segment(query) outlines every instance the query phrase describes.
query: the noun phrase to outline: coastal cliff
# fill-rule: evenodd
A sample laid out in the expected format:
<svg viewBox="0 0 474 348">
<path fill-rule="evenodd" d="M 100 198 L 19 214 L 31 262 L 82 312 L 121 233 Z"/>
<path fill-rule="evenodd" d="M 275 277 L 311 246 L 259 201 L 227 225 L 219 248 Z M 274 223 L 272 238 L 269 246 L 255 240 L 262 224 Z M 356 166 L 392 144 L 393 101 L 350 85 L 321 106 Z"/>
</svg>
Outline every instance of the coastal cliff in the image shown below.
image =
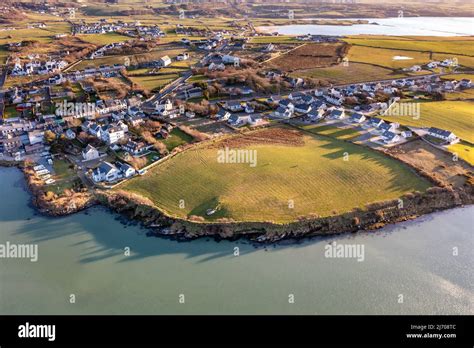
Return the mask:
<svg viewBox="0 0 474 348">
<path fill-rule="evenodd" d="M 293 223 L 281 224 L 258 222 L 200 223 L 177 219 L 166 216 L 148 200 L 141 197 L 122 192 L 100 191 L 97 195 L 100 202 L 105 205 L 131 219 L 137 219 L 147 226 L 153 229 L 153 235 L 166 235 L 184 239 L 191 239 L 206 236 L 213 236 L 224 239 L 233 239 L 241 237 L 246 237 L 253 240 L 271 242 L 286 238 L 298 238 L 307 236 L 326 235 L 377 229 L 389 224 L 408 220 L 437 211 L 453 208 L 474 203 L 474 186 L 467 181 L 463 187 L 451 188 L 433 187 L 422 193 L 417 192 L 404 195 L 400 199 L 366 205 L 365 209 L 355 209 L 347 213 L 326 217 L 302 219 Z"/>
</svg>

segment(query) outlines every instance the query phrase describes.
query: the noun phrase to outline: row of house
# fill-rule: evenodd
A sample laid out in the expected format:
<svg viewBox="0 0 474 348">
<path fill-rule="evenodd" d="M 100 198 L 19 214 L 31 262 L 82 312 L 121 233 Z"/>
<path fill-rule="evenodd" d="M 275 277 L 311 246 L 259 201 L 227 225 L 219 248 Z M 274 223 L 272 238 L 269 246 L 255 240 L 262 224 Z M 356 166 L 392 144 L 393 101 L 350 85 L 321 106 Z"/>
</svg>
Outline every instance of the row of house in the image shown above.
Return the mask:
<svg viewBox="0 0 474 348">
<path fill-rule="evenodd" d="M 96 58 L 103 57 L 106 52 L 110 50 L 119 48 L 123 47 L 125 43 L 123 42 L 114 42 L 116 43 L 111 43 L 103 46 L 98 49 L 90 54 L 90 59 L 94 59 Z"/>
<path fill-rule="evenodd" d="M 60 71 L 67 66 L 67 62 L 62 60 L 58 60 L 50 59 L 44 61 L 38 60 L 34 60 L 26 62 L 22 62 L 18 57 L 13 63 L 13 67 L 10 74 L 13 76 L 43 75 L 48 74 L 52 74 Z"/>
</svg>

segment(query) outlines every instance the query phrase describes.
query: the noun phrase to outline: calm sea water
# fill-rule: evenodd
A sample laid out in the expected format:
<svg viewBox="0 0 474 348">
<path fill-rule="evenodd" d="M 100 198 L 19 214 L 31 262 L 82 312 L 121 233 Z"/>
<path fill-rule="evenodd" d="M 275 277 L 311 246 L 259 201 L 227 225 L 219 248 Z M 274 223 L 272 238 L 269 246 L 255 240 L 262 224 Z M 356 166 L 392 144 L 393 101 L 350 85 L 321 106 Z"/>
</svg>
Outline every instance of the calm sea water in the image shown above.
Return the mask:
<svg viewBox="0 0 474 348">
<path fill-rule="evenodd" d="M 405 314 L 414 313 L 437 314 L 474 314 L 474 256 L 473 252 L 474 206 L 438 213 L 410 222 L 392 226 L 378 232 L 364 233 L 256 248 L 245 242 L 219 242 L 200 240 L 183 243 L 145 236 L 145 230 L 135 226 L 126 226 L 117 221 L 117 216 L 97 207 L 69 217 L 49 218 L 37 215 L 28 205 L 29 195 L 25 190 L 22 175 L 15 168 L 0 168 L 0 243 L 37 243 L 39 248 L 39 260 L 35 263 L 22 259 L 0 259 L 0 314 L 250 314 Z M 364 244 L 366 260 L 324 258 L 324 247 L 329 242 Z M 131 248 L 131 256 L 123 256 L 125 247 Z M 69 303 L 70 294 L 76 295 L 76 304 Z M 294 295 L 295 304 L 288 303 L 289 293 Z M 235 246 L 240 248 L 240 256 L 233 256 Z M 179 304 L 179 294 L 184 294 L 185 304 Z M 453 247 L 458 247 L 459 256 L 453 256 Z M 403 294 L 403 303 L 398 303 L 399 294 Z"/>
<path fill-rule="evenodd" d="M 360 18 L 380 25 L 364 24 L 360 24 L 349 26 L 319 25 L 290 25 L 278 26 L 260 27 L 269 32 L 278 32 L 284 35 L 303 35 L 308 34 L 331 35 L 393 35 L 438 36 L 461 36 L 474 35 L 474 17 L 406 17 L 404 18 L 387 18 L 383 19 L 369 18 Z"/>
</svg>

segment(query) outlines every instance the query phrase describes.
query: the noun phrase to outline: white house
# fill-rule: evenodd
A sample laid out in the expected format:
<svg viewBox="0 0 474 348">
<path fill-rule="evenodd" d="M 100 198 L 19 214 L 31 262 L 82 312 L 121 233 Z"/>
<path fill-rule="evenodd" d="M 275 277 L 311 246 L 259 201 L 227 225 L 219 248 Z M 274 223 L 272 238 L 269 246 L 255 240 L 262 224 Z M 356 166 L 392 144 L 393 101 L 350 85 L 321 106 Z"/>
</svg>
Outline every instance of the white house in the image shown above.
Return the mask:
<svg viewBox="0 0 474 348">
<path fill-rule="evenodd" d="M 312 109 L 307 115 L 307 116 L 312 122 L 318 121 L 324 118 L 324 115 L 325 111 L 321 108 L 317 109 Z"/>
<path fill-rule="evenodd" d="M 239 127 L 249 123 L 250 119 L 250 115 L 232 115 L 228 120 L 228 122 L 230 125 Z"/>
<path fill-rule="evenodd" d="M 429 63 L 428 62 L 427 66 L 429 69 L 433 69 L 437 68 L 437 67 L 439 63 L 439 62 L 434 61 Z"/>
<path fill-rule="evenodd" d="M 216 115 L 216 118 L 219 120 L 228 120 L 231 115 L 231 113 L 224 109 L 220 109 Z"/>
<path fill-rule="evenodd" d="M 174 108 L 174 106 L 171 100 L 169 99 L 167 99 L 163 102 L 158 102 L 155 104 L 155 108 L 158 113 L 163 116 L 168 116 L 173 112 Z"/>
<path fill-rule="evenodd" d="M 34 130 L 29 132 L 28 133 L 28 139 L 30 143 L 30 145 L 41 143 L 44 141 L 44 131 L 40 130 Z"/>
<path fill-rule="evenodd" d="M 180 61 L 184 61 L 189 59 L 189 54 L 185 52 L 183 53 L 182 53 L 177 56 L 177 60 Z"/>
<path fill-rule="evenodd" d="M 88 161 L 93 160 L 99 158 L 99 151 L 94 147 L 89 144 L 82 152 L 82 156 L 84 160 L 84 161 Z"/>
<path fill-rule="evenodd" d="M 238 112 L 243 110 L 243 108 L 241 102 L 237 101 L 227 101 L 224 106 L 227 109 L 233 112 Z"/>
<path fill-rule="evenodd" d="M 329 95 L 324 95 L 324 99 L 330 103 L 334 105 L 341 106 L 344 101 L 344 97 L 336 97 Z"/>
<path fill-rule="evenodd" d="M 118 166 L 118 168 L 122 174 L 125 178 L 129 178 L 135 175 L 136 173 L 136 171 L 133 167 L 128 164 L 124 163 L 120 163 Z"/>
<path fill-rule="evenodd" d="M 116 126 L 109 126 L 102 134 L 102 138 L 106 143 L 110 145 L 116 143 L 121 140 L 125 138 L 125 132 L 123 128 Z"/>
<path fill-rule="evenodd" d="M 166 55 L 166 56 L 160 58 L 158 62 L 160 66 L 164 67 L 169 66 L 172 62 L 169 56 Z"/>
<path fill-rule="evenodd" d="M 366 119 L 367 118 L 363 115 L 359 113 L 353 113 L 351 116 L 351 121 L 355 123 L 361 123 L 365 121 Z"/>
<path fill-rule="evenodd" d="M 249 103 L 246 103 L 245 106 L 245 112 L 249 114 L 254 113 L 255 111 L 255 109 L 253 105 Z"/>
<path fill-rule="evenodd" d="M 398 123 L 393 122 L 391 123 L 384 123 L 382 124 L 378 127 L 380 131 L 385 132 L 394 132 L 398 129 L 399 125 Z"/>
<path fill-rule="evenodd" d="M 451 131 L 439 129 L 440 128 L 431 127 L 428 131 L 428 135 L 429 135 L 436 138 L 444 140 L 451 143 L 457 140 L 457 136 L 453 133 Z"/>
<path fill-rule="evenodd" d="M 292 117 L 294 112 L 292 108 L 290 108 L 278 107 L 272 114 L 274 117 L 279 118 L 288 119 Z"/>
<path fill-rule="evenodd" d="M 378 128 L 383 124 L 385 123 L 382 119 L 375 117 L 371 117 L 369 121 L 369 125 L 373 127 Z"/>
<path fill-rule="evenodd" d="M 440 66 L 445 67 L 453 67 L 458 66 L 458 63 L 456 59 L 444 59 L 440 64 Z"/>
<path fill-rule="evenodd" d="M 333 109 L 330 113 L 328 117 L 330 119 L 335 120 L 339 120 L 344 118 L 345 116 L 345 111 L 340 109 Z"/>
<path fill-rule="evenodd" d="M 222 58 L 222 62 L 225 64 L 229 64 L 240 65 L 240 58 L 235 56 L 228 55 L 224 55 Z"/>
<path fill-rule="evenodd" d="M 386 144 L 391 144 L 396 142 L 400 140 L 400 136 L 397 134 L 389 131 L 385 131 L 381 136 L 383 140 Z"/>
<path fill-rule="evenodd" d="M 225 70 L 225 65 L 222 63 L 217 63 L 211 62 L 213 63 L 209 64 L 208 69 L 211 71 L 218 70 L 222 71 Z"/>
<path fill-rule="evenodd" d="M 263 124 L 264 123 L 265 123 L 264 119 L 259 115 L 251 115 L 248 122 L 250 126 L 258 126 Z"/>
<path fill-rule="evenodd" d="M 95 183 L 96 182 L 100 182 L 105 181 L 110 182 L 114 181 L 118 179 L 120 175 L 120 170 L 114 165 L 108 162 L 102 162 L 93 172 L 92 177 Z"/>
<path fill-rule="evenodd" d="M 302 114 L 306 114 L 310 112 L 312 108 L 310 104 L 309 104 L 301 103 L 303 104 L 299 104 L 295 105 L 294 111 Z"/>
</svg>

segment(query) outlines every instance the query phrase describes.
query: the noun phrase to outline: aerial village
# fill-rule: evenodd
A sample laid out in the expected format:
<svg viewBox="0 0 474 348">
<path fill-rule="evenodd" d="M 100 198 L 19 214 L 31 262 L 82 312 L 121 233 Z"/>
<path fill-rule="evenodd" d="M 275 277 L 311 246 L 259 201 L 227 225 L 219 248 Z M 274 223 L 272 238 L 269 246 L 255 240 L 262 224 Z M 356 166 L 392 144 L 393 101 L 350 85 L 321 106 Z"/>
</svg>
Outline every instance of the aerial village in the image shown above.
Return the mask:
<svg viewBox="0 0 474 348">
<path fill-rule="evenodd" d="M 354 129 L 361 134 L 350 141 L 381 150 L 420 137 L 433 146 L 440 148 L 456 143 L 459 139 L 453 132 L 433 127 L 408 127 L 392 120 L 397 117 L 419 117 L 419 111 L 412 103 L 400 103 L 400 97 L 416 99 L 435 99 L 443 95 L 472 88 L 471 80 L 465 78 L 445 80 L 435 73 L 441 68 L 453 70 L 459 65 L 456 59 L 426 61 L 425 65 L 414 65 L 405 69 L 411 76 L 347 84 L 317 83 L 312 78 L 299 77 L 262 63 L 295 48 L 279 42 L 277 34 L 261 34 L 242 26 L 227 30 L 205 30 L 176 24 L 172 38 L 157 25 L 145 25 L 138 22 L 112 22 L 103 19 L 93 23 L 79 22 L 72 27 L 72 33 L 56 34 L 56 41 L 78 34 L 83 36 L 112 33 L 128 36 L 129 40 L 106 44 L 96 47 L 78 60 L 71 60 L 69 51 L 46 54 L 29 49 L 27 55 L 15 54 L 26 42 L 11 43 L 12 54 L 3 71 L 3 83 L 13 78 L 26 78 L 25 83 L 4 87 L 0 99 L 0 161 L 29 161 L 34 164 L 34 175 L 47 187 L 91 187 L 110 188 L 137 175 L 144 175 L 149 168 L 191 144 L 282 122 L 299 128 L 314 124 L 346 130 Z M 167 40 L 167 45 L 173 45 L 172 53 L 142 61 L 125 60 L 116 64 L 97 63 L 107 57 L 156 46 L 156 40 Z M 180 67 L 179 74 L 151 92 L 136 87 L 131 73 L 142 69 L 154 77 L 171 68 Z M 295 43 L 339 43 L 342 37 L 313 35 L 294 37 Z M 265 38 L 265 45 L 254 45 L 251 39 L 259 36 Z M 352 64 L 341 56 L 338 64 Z M 425 70 L 423 75 L 415 74 Z"/>
</svg>

